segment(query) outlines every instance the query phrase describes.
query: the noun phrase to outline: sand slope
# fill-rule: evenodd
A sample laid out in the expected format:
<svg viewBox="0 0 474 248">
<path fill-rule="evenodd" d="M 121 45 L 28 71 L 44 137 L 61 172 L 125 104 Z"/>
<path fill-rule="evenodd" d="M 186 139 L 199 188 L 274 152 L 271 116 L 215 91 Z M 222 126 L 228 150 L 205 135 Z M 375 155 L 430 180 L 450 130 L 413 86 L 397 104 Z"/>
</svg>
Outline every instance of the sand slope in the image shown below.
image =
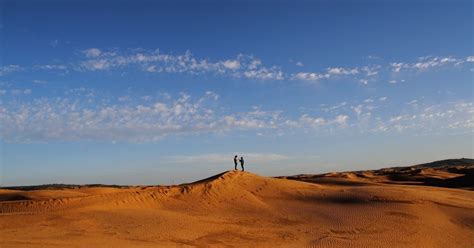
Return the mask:
<svg viewBox="0 0 474 248">
<path fill-rule="evenodd" d="M 340 183 L 313 183 L 287 179 L 262 177 L 248 172 L 230 171 L 194 183 L 177 186 L 157 187 L 153 186 L 120 188 L 91 187 L 39 190 L 0 190 L 0 247 L 205 247 L 411 247 L 474 247 L 474 191 L 415 185 L 385 184 L 370 179 L 378 176 L 369 172 L 360 175 L 351 173 L 326 175 L 326 178 L 340 178 Z"/>
</svg>

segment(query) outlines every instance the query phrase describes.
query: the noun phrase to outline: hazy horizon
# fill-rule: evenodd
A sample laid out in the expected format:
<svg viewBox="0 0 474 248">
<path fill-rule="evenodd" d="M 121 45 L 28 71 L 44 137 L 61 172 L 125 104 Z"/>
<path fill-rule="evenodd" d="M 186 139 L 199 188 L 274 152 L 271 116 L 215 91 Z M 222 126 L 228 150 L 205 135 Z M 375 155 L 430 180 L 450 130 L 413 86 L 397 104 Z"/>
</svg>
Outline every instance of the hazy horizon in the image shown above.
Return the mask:
<svg viewBox="0 0 474 248">
<path fill-rule="evenodd" d="M 1 134 L 0 185 L 9 186 L 57 183 L 76 184 L 165 184 L 189 182 L 232 169 L 234 155 L 244 156 L 248 171 L 266 176 L 382 168 L 389 166 L 405 166 L 451 158 L 474 158 L 473 43 L 473 3 L 469 1 L 398 2 L 338 1 L 191 2 L 94 2 L 0 1 L 0 122 Z"/>
</svg>

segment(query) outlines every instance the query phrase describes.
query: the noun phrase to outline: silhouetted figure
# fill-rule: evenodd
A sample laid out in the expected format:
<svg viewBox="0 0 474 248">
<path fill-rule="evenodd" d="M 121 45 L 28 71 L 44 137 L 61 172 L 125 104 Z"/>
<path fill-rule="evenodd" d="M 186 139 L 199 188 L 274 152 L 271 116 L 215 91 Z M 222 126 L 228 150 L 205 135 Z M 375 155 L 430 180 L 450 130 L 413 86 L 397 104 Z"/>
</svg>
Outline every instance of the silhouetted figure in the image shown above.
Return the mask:
<svg viewBox="0 0 474 248">
<path fill-rule="evenodd" d="M 239 159 L 242 169 L 243 172 L 244 170 L 244 160 L 242 156 L 240 159 L 240 161 Z"/>
<path fill-rule="evenodd" d="M 235 154 L 234 159 L 235 170 L 237 170 L 238 160 L 238 156 L 236 155 Z"/>
</svg>

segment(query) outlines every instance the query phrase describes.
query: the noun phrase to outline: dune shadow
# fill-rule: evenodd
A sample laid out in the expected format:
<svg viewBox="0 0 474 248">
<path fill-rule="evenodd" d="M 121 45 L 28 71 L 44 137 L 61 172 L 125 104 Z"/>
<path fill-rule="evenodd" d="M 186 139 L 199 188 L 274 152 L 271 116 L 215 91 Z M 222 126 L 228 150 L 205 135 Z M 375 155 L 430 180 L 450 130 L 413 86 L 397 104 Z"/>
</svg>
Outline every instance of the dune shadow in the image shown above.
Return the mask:
<svg viewBox="0 0 474 248">
<path fill-rule="evenodd" d="M 28 197 L 23 195 L 17 194 L 3 194 L 5 195 L 0 195 L 0 202 L 17 201 L 21 201 L 30 200 L 32 199 Z"/>
<path fill-rule="evenodd" d="M 389 179 L 391 181 L 405 182 L 414 181 L 414 180 L 413 176 L 408 175 L 404 174 L 392 173 L 390 173 L 386 175 L 387 179 Z"/>
<path fill-rule="evenodd" d="M 403 184 L 409 185 L 430 186 L 450 188 L 464 188 L 472 190 L 474 189 L 474 175 L 473 170 L 464 170 L 462 171 L 467 174 L 461 176 L 450 178 L 445 179 L 432 177 L 428 177 L 412 176 L 400 174 L 391 174 L 387 175 L 387 178 L 394 183 L 399 182 Z M 386 182 L 390 184 L 392 182 Z"/>
<path fill-rule="evenodd" d="M 474 188 L 474 174 L 468 174 L 466 175 L 447 179 L 431 178 L 424 178 L 420 179 L 425 185 L 441 187 L 454 188 Z"/>
<path fill-rule="evenodd" d="M 368 195 L 354 194 L 338 194 L 334 195 L 321 195 L 303 196 L 295 198 L 298 200 L 310 202 L 321 203 L 335 204 L 346 205 L 374 204 L 378 203 L 381 204 L 394 204 L 392 203 L 401 204 L 411 204 L 415 203 L 414 201 L 395 197 L 386 197 L 373 195 L 373 196 Z"/>
<path fill-rule="evenodd" d="M 219 178 L 227 173 L 232 172 L 230 171 L 226 171 L 209 177 L 207 178 L 196 181 L 189 183 L 179 184 L 183 186 L 194 184 L 198 184 L 208 182 L 215 180 Z"/>
<path fill-rule="evenodd" d="M 287 177 L 286 179 L 294 180 L 296 181 L 300 181 L 317 184 L 323 185 L 342 186 L 363 186 L 372 185 L 374 184 L 364 182 L 347 180 L 348 179 L 337 178 L 321 177 L 307 178 Z"/>
<path fill-rule="evenodd" d="M 367 204 L 371 202 L 370 199 L 359 196 L 353 195 L 312 195 L 314 196 L 310 196 L 298 197 L 297 200 L 321 203 L 336 204 L 345 204 L 350 205 L 363 204 Z"/>
</svg>

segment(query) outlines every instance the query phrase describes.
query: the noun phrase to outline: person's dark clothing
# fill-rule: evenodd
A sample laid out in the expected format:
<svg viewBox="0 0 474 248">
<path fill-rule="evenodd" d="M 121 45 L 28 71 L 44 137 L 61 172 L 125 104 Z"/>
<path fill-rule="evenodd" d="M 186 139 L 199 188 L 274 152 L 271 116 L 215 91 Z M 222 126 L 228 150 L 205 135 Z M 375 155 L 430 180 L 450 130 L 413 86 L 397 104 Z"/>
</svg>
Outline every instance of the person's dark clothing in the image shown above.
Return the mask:
<svg viewBox="0 0 474 248">
<path fill-rule="evenodd" d="M 237 170 L 238 160 L 237 156 L 235 156 L 234 159 L 235 170 Z"/>
<path fill-rule="evenodd" d="M 242 169 L 243 172 L 244 170 L 244 160 L 242 156 L 240 159 L 240 161 L 239 159 Z"/>
</svg>

